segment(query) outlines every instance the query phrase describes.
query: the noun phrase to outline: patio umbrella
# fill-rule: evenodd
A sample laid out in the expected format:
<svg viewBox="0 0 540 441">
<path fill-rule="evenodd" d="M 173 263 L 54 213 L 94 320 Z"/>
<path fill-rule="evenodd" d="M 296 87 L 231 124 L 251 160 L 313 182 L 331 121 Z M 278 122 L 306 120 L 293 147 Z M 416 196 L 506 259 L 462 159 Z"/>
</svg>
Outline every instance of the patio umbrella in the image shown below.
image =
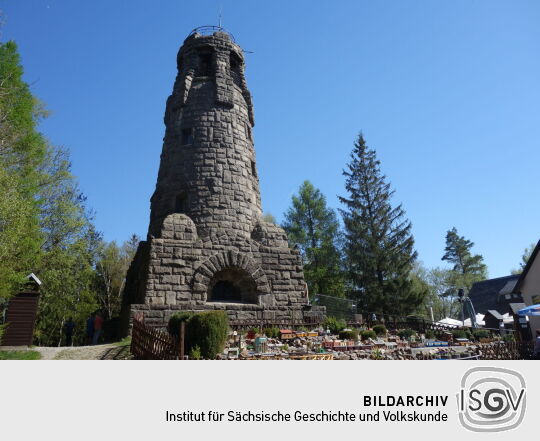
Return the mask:
<svg viewBox="0 0 540 441">
<path fill-rule="evenodd" d="M 518 311 L 518 315 L 521 316 L 540 316 L 540 304 L 535 304 L 537 305 L 532 305 L 521 309 Z"/>
</svg>

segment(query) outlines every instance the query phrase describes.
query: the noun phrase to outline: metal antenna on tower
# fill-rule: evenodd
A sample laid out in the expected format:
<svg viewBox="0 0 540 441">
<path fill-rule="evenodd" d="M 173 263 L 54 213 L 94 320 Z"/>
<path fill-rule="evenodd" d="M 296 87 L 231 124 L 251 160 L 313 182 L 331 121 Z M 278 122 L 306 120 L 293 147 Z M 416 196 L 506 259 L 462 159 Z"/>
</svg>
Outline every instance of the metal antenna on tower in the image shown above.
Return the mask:
<svg viewBox="0 0 540 441">
<path fill-rule="evenodd" d="M 218 23 L 219 28 L 222 28 L 222 5 L 220 5 L 219 14 L 219 25 Z"/>
</svg>

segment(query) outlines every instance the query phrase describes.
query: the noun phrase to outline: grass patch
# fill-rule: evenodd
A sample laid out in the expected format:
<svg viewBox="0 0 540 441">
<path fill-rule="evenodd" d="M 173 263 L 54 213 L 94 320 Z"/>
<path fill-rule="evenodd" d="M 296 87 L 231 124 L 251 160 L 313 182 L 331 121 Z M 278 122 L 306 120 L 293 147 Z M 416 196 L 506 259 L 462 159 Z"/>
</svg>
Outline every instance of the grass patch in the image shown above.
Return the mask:
<svg viewBox="0 0 540 441">
<path fill-rule="evenodd" d="M 41 359 L 41 354 L 37 351 L 0 351 L 0 360 L 37 360 Z"/>
<path fill-rule="evenodd" d="M 118 347 L 129 346 L 131 345 L 131 336 L 130 336 L 123 338 L 121 341 L 117 342 L 114 343 L 114 345 Z"/>
</svg>

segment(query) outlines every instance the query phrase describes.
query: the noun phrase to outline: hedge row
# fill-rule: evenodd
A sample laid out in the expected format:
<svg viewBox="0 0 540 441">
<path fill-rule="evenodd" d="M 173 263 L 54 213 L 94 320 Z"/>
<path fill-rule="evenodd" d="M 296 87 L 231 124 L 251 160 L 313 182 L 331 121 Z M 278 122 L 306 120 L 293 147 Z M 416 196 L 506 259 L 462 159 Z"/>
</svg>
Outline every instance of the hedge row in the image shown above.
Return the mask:
<svg viewBox="0 0 540 441">
<path fill-rule="evenodd" d="M 197 313 L 185 312 L 176 313 L 169 319 L 168 326 L 169 333 L 174 336 L 179 336 L 181 323 L 185 321 L 185 348 L 190 357 L 196 359 L 200 358 L 209 359 L 215 359 L 217 355 L 223 351 L 226 343 L 229 331 L 228 317 L 226 311 L 210 311 Z"/>
</svg>

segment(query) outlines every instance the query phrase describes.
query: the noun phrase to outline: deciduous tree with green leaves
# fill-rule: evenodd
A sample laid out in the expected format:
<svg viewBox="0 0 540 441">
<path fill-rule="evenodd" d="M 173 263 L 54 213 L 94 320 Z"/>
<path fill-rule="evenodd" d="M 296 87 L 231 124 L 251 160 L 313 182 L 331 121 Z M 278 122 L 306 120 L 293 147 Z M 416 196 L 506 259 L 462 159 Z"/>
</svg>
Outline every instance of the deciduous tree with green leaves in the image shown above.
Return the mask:
<svg viewBox="0 0 540 441">
<path fill-rule="evenodd" d="M 342 268 L 341 258 L 338 247 L 339 235 L 339 224 L 334 210 L 327 207 L 325 196 L 306 179 L 300 187 L 297 195 L 293 195 L 291 208 L 285 213 L 285 219 L 282 226 L 287 233 L 291 245 L 299 247 L 303 258 L 305 278 L 309 288 L 310 295 L 323 294 L 340 297 L 344 297 L 344 274 Z"/>
<path fill-rule="evenodd" d="M 428 294 L 424 300 L 424 302 L 416 312 L 431 320 L 430 307 L 433 311 L 434 319 L 437 321 L 446 317 L 456 318 L 460 308 L 456 298 L 457 292 L 451 285 L 452 277 L 452 271 L 448 269 L 438 267 L 428 269 L 417 262 L 412 272 L 413 278 L 422 283 L 428 290 Z"/>
<path fill-rule="evenodd" d="M 34 272 L 42 280 L 41 293 L 35 335 L 37 343 L 45 345 L 57 345 L 62 343 L 62 330 L 64 322 L 72 315 L 77 325 L 74 341 L 84 332 L 83 325 L 85 318 L 97 308 L 96 293 L 93 284 L 95 271 L 96 251 L 101 238 L 94 228 L 83 196 L 71 171 L 68 151 L 48 144 L 46 140 L 38 131 L 38 124 L 41 118 L 47 115 L 42 103 L 33 96 L 28 85 L 22 80 L 23 71 L 15 42 L 0 43 L 0 195 L 0 297 L 7 298 L 15 294 L 27 274 Z"/>
<path fill-rule="evenodd" d="M 39 204 L 36 196 L 40 176 L 39 167 L 46 153 L 46 142 L 37 130 L 37 124 L 44 113 L 38 100 L 33 97 L 28 86 L 22 79 L 23 72 L 16 44 L 12 42 L 0 43 L 0 192 L 1 196 L 0 201 L 0 298 L 6 299 L 14 294 L 20 284 L 39 258 L 41 235 L 38 218 Z"/>
<path fill-rule="evenodd" d="M 411 271 L 417 255 L 415 250 L 410 221 L 406 219 L 402 205 L 393 206 L 391 200 L 394 193 L 380 169 L 380 162 L 377 158 L 375 150 L 367 146 L 364 137 L 360 134 L 354 145 L 347 168 L 343 173 L 346 178 L 347 197 L 339 197 L 346 209 L 341 209 L 345 228 L 345 252 L 350 284 L 357 295 L 361 309 L 372 312 L 404 315 L 415 311 L 422 303 L 427 291 L 423 285 L 413 283 Z"/>
<path fill-rule="evenodd" d="M 130 264 L 135 254 L 140 239 L 134 233 L 129 240 L 125 242 L 122 246 L 118 246 L 115 241 L 102 245 L 99 253 L 99 257 L 96 266 L 96 280 L 98 288 L 97 295 L 101 308 L 105 313 L 105 318 L 110 319 L 118 315 L 120 311 L 126 274 Z"/>
</svg>

